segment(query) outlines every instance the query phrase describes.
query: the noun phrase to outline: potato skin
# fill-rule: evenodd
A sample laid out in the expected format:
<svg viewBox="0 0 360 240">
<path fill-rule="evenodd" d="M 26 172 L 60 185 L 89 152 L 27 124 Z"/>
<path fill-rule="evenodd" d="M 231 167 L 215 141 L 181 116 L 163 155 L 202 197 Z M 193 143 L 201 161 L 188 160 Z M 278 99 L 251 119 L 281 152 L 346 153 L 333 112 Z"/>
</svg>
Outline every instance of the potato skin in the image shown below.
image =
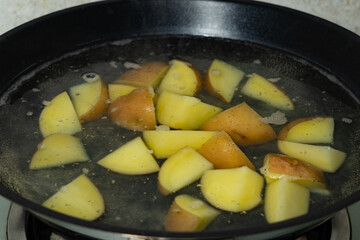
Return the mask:
<svg viewBox="0 0 360 240">
<path fill-rule="evenodd" d="M 319 182 L 325 183 L 326 181 L 324 176 L 322 172 L 310 164 L 294 158 L 281 154 L 267 154 L 264 158 L 268 160 L 268 167 L 267 171 L 270 173 L 274 173 L 286 175 L 295 178 L 312 179 Z"/>
<path fill-rule="evenodd" d="M 189 232 L 194 232 L 199 220 L 199 218 L 195 215 L 183 209 L 174 201 L 171 206 L 166 216 L 165 221 L 165 230 L 168 231 Z"/>
<path fill-rule="evenodd" d="M 182 194 L 175 197 L 165 217 L 164 223 L 166 231 L 181 232 L 197 232 L 201 231 L 207 227 L 220 213 L 220 211 L 207 204 L 201 200 L 186 194 Z"/>
<path fill-rule="evenodd" d="M 101 91 L 100 98 L 96 104 L 94 105 L 92 109 L 91 109 L 86 113 L 79 117 L 80 121 L 82 122 L 86 122 L 98 119 L 106 113 L 108 105 L 108 100 L 109 96 L 108 95 L 108 91 L 106 86 L 103 80 L 101 78 Z"/>
<path fill-rule="evenodd" d="M 220 113 L 216 115 L 202 125 L 200 129 L 210 131 L 219 131 L 223 130 L 226 131 L 237 145 L 244 146 L 255 145 L 260 144 L 276 139 L 276 134 L 270 125 L 265 123 L 261 121 L 261 116 L 257 113 L 245 102 L 243 102 Z"/>
<path fill-rule="evenodd" d="M 255 170 L 254 166 L 251 162 L 238 146 L 234 143 L 230 136 L 223 130 L 215 135 L 202 145 L 203 146 L 197 150 L 202 155 L 208 160 L 213 163 L 215 169 L 234 168 L 242 166 L 246 166 L 253 170 Z"/>
<path fill-rule="evenodd" d="M 155 109 L 153 101 L 153 95 L 149 88 L 137 88 L 127 95 L 119 97 L 113 101 L 110 105 L 108 109 L 109 118 L 116 124 L 120 126 L 131 130 L 140 131 L 147 130 L 151 130 L 155 129 L 156 124 Z"/>
<path fill-rule="evenodd" d="M 116 83 L 121 83 L 125 81 L 131 85 L 139 86 L 151 86 L 154 88 L 156 88 L 167 71 L 170 65 L 164 62 L 154 61 L 155 62 L 151 62 L 143 64 L 140 68 L 136 69 L 132 69 L 128 71 L 121 75 L 118 79 L 113 82 Z"/>
</svg>

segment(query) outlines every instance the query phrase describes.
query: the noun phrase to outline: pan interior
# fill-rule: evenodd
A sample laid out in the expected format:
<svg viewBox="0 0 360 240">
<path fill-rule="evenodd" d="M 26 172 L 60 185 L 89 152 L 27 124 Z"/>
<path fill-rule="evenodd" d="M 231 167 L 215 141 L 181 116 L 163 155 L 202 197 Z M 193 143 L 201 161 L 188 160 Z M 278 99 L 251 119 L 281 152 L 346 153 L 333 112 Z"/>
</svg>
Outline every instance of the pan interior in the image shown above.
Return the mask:
<svg viewBox="0 0 360 240">
<path fill-rule="evenodd" d="M 213 59 L 217 58 L 227 62 L 243 70 L 246 74 L 257 73 L 265 77 L 279 80 L 275 83 L 282 88 L 294 102 L 296 110 L 284 112 L 289 121 L 304 117 L 329 115 L 335 118 L 335 139 L 332 147 L 346 152 L 348 156 L 343 166 L 334 174 L 326 174 L 331 192 L 330 197 L 312 193 L 310 212 L 315 212 L 333 205 L 348 197 L 359 190 L 360 174 L 359 151 L 360 129 L 358 101 L 341 83 L 341 79 L 306 61 L 269 48 L 244 42 L 238 42 L 221 39 L 181 36 L 183 37 L 153 37 L 126 39 L 94 46 L 68 54 L 32 70 L 16 80 L 11 88 L 2 96 L 0 110 L 0 123 L 2 133 L 0 137 L 0 180 L 2 185 L 28 200 L 40 204 L 60 188 L 82 173 L 86 173 L 99 189 L 105 199 L 106 213 L 97 221 L 110 226 L 147 231 L 163 231 L 163 223 L 164 217 L 172 201 L 177 194 L 185 193 L 203 199 L 197 182 L 170 196 L 162 196 L 157 189 L 157 174 L 138 176 L 121 175 L 102 168 L 95 163 L 110 152 L 137 136 L 141 136 L 140 132 L 128 131 L 113 124 L 106 118 L 83 124 L 83 131 L 75 135 L 81 139 L 91 159 L 89 162 L 38 170 L 29 170 L 29 163 L 37 145 L 42 139 L 38 124 L 39 115 L 44 106 L 44 101 L 49 101 L 59 93 L 68 89 L 72 86 L 83 82 L 81 75 L 86 72 L 96 72 L 109 84 L 127 70 L 123 63 L 130 62 L 140 64 L 156 60 L 168 62 L 173 59 L 179 59 L 192 63 L 203 75 Z M 263 204 L 253 210 L 242 213 L 230 213 L 224 212 L 204 231 L 213 232 L 244 229 L 266 224 L 263 212 Z M 231 104 L 225 104 L 202 90 L 198 96 L 204 101 L 225 109 L 245 101 L 262 116 L 269 116 L 278 110 L 265 104 L 243 96 L 238 89 Z M 258 146 L 241 148 L 258 169 L 262 166 L 263 157 L 269 152 L 278 152 L 275 141 Z M 274 126 L 277 133 L 283 126 Z M 164 160 L 159 160 L 160 166 Z"/>
</svg>

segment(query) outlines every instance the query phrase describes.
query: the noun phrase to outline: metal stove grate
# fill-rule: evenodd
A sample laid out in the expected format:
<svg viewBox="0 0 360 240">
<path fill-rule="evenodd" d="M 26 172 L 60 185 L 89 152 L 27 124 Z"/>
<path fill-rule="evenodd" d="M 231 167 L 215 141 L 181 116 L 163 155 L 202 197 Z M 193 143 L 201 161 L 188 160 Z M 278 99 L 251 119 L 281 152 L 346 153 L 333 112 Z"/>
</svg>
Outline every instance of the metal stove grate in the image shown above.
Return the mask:
<svg viewBox="0 0 360 240">
<path fill-rule="evenodd" d="M 7 240 L 74 240 L 72 239 L 81 240 L 95 240 L 95 238 L 78 234 L 61 228 L 62 227 L 56 228 L 50 226 L 37 218 L 25 210 L 20 206 L 14 203 L 10 207 L 8 218 L 7 229 Z M 297 236 L 284 236 L 275 240 L 351 240 L 351 231 L 349 215 L 346 209 L 341 210 L 334 217 L 318 226 L 300 235 L 293 234 Z M 127 238 L 125 237 L 117 240 L 136 240 L 136 238 Z M 235 238 L 231 240 L 239 240 Z"/>
</svg>

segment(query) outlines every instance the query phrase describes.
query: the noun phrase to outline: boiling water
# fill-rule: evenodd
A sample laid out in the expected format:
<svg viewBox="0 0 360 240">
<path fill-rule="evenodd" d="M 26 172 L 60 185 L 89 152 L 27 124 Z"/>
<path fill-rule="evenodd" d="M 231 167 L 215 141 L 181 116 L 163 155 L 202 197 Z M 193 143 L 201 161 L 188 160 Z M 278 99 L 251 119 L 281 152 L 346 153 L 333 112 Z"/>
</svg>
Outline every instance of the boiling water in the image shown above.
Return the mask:
<svg viewBox="0 0 360 240">
<path fill-rule="evenodd" d="M 109 153 L 137 136 L 141 136 L 141 132 L 130 131 L 117 126 L 105 117 L 92 122 L 82 123 L 83 131 L 74 135 L 81 139 L 91 159 L 89 162 L 68 165 L 47 169 L 29 170 L 29 163 L 38 144 L 42 139 L 38 124 L 38 119 L 44 104 L 63 91 L 67 91 L 72 86 L 83 82 L 82 74 L 86 72 L 97 72 L 109 84 L 127 70 L 128 63 L 140 64 L 152 61 L 169 61 L 173 59 L 179 59 L 190 63 L 204 74 L 213 59 L 217 58 L 227 62 L 242 70 L 247 74 L 257 73 L 267 78 L 277 79 L 276 83 L 294 101 L 295 111 L 283 111 L 289 121 L 304 117 L 315 116 L 333 116 L 335 120 L 335 135 L 333 147 L 348 153 L 348 157 L 339 171 L 334 174 L 326 174 L 331 192 L 330 196 L 311 194 L 311 212 L 329 206 L 359 190 L 360 166 L 358 159 L 359 154 L 359 120 L 358 101 L 341 83 L 338 79 L 315 64 L 271 49 L 246 43 L 202 38 L 149 38 L 123 40 L 83 49 L 60 57 L 29 72 L 21 78 L 3 95 L 0 110 L 0 124 L 2 133 L 0 137 L 0 179 L 3 184 L 23 197 L 40 204 L 59 189 L 62 185 L 66 184 L 82 173 L 86 173 L 99 189 L 105 200 L 106 212 L 98 221 L 105 224 L 127 228 L 149 230 L 162 230 L 164 217 L 175 195 L 163 197 L 157 189 L 157 175 L 130 176 L 114 173 L 99 166 L 95 163 Z M 263 205 L 246 213 L 238 214 L 223 212 L 206 231 L 222 231 L 253 227 L 264 224 Z M 224 103 L 202 90 L 197 97 L 205 102 L 225 109 L 245 101 L 263 117 L 269 116 L 278 110 L 268 105 L 241 95 L 239 90 L 246 81 L 246 77 L 240 84 L 230 104 Z M 278 152 L 275 141 L 261 145 L 241 148 L 258 169 L 262 166 L 263 157 L 269 152 Z M 187 193 L 203 200 L 197 182 L 181 190 L 176 194 Z M 284 125 L 273 125 L 277 133 Z M 158 160 L 160 165 L 164 160 Z"/>
</svg>

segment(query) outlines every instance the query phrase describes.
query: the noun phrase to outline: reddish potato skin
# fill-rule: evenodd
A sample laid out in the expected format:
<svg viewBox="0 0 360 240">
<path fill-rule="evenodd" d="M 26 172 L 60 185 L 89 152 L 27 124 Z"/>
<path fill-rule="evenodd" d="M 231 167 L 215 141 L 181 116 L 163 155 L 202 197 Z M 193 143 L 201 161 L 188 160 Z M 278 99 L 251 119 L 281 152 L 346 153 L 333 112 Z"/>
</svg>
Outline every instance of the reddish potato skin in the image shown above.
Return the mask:
<svg viewBox="0 0 360 240">
<path fill-rule="evenodd" d="M 213 137 L 203 144 L 201 148 L 197 150 L 204 157 L 213 164 L 215 169 L 235 168 L 237 167 L 246 166 L 253 170 L 255 170 L 254 166 L 251 162 L 238 146 L 234 143 L 232 139 L 225 131 L 222 131 L 213 136 Z"/>
<path fill-rule="evenodd" d="M 210 67 L 206 72 L 204 79 L 204 88 L 210 93 L 221 100 L 221 101 L 226 102 L 227 102 L 225 98 L 220 94 L 216 91 L 211 83 L 209 75 Z"/>
<path fill-rule="evenodd" d="M 194 73 L 196 76 L 197 81 L 197 85 L 194 93 L 194 96 L 201 90 L 203 85 L 202 81 L 202 77 L 201 74 L 198 69 L 197 69 L 191 65 L 190 67 L 194 72 Z"/>
<path fill-rule="evenodd" d="M 160 83 L 161 79 L 165 74 L 168 68 L 169 68 L 169 64 L 162 62 L 154 61 L 156 62 L 151 62 L 143 64 L 140 68 L 136 69 L 132 69 L 128 71 L 121 75 L 118 79 L 113 82 L 116 83 L 120 83 L 124 81 L 131 85 L 139 86 L 137 85 L 144 86 L 149 85 L 155 88 Z"/>
<path fill-rule="evenodd" d="M 103 80 L 101 78 L 101 93 L 100 98 L 98 101 L 91 110 L 79 117 L 79 120 L 82 122 L 86 122 L 95 120 L 99 118 L 105 114 L 107 110 L 108 104 L 108 100 L 109 96 L 108 95 L 108 91 L 106 86 Z"/>
<path fill-rule="evenodd" d="M 108 114 L 110 119 L 116 124 L 127 129 L 132 130 L 138 131 L 149 130 L 154 130 L 156 125 L 155 109 L 153 101 L 153 94 L 149 88 L 137 88 L 127 95 L 119 97 L 114 101 L 110 105 L 108 109 Z"/>
<path fill-rule="evenodd" d="M 268 163 L 268 172 L 282 174 L 287 174 L 285 175 L 296 177 L 308 179 L 313 179 L 321 183 L 326 183 L 325 177 L 321 171 L 314 167 L 310 164 L 288 156 L 280 154 L 267 154 L 265 158 L 267 158 L 269 162 Z"/>
<path fill-rule="evenodd" d="M 199 220 L 199 218 L 187 211 L 183 209 L 175 202 L 173 202 L 165 218 L 165 230 L 167 231 L 188 232 L 193 232 L 195 231 L 195 227 L 197 224 Z"/>
<path fill-rule="evenodd" d="M 275 132 L 270 125 L 263 122 L 261 120 L 262 117 L 257 113 L 245 102 L 224 110 L 224 111 L 216 115 L 203 124 L 200 129 L 208 131 L 220 131 L 222 130 L 228 133 L 236 144 L 240 146 L 245 146 L 256 145 L 264 143 L 273 140 L 277 137 Z"/>
<path fill-rule="evenodd" d="M 170 195 L 172 192 L 167 189 L 161 185 L 162 184 L 158 181 L 157 183 L 158 189 L 162 195 L 163 194 L 165 196 Z"/>
</svg>

